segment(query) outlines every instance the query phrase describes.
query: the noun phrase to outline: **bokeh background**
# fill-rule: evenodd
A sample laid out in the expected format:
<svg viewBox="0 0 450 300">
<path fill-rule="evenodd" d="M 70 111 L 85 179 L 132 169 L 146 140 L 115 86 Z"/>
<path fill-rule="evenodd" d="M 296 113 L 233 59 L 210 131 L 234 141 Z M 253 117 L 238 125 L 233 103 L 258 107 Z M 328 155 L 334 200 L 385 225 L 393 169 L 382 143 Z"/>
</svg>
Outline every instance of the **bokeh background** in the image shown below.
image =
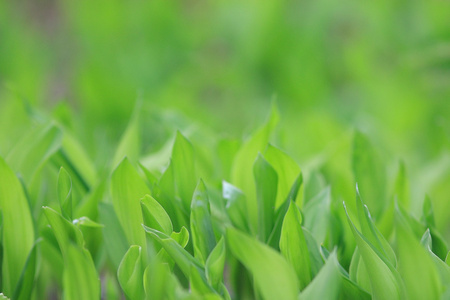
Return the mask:
<svg viewBox="0 0 450 300">
<path fill-rule="evenodd" d="M 52 0 L 0 1 L 0 107 L 1 113 L 0 154 L 6 154 L 31 125 L 26 115 L 28 105 L 56 120 L 79 139 L 99 169 L 111 162 L 117 144 L 129 121 L 137 99 L 141 99 L 141 155 L 145 157 L 160 150 L 179 128 L 198 144 L 212 144 L 220 137 L 239 139 L 255 129 L 266 117 L 274 100 L 280 111 L 281 119 L 274 143 L 294 157 L 304 170 L 318 170 L 343 198 L 354 198 L 350 158 L 352 134 L 356 130 L 366 133 L 393 178 L 399 161 L 404 161 L 411 179 L 412 198 L 416 199 L 412 209 L 418 211 L 425 193 L 429 193 L 435 204 L 436 211 L 449 210 L 450 160 L 450 1 L 393 0 L 367 1 L 358 0 L 244 1 L 231 0 L 208 1 L 188 0 L 184 1 Z M 449 222 L 441 218 L 437 220 L 441 229 Z"/>
</svg>

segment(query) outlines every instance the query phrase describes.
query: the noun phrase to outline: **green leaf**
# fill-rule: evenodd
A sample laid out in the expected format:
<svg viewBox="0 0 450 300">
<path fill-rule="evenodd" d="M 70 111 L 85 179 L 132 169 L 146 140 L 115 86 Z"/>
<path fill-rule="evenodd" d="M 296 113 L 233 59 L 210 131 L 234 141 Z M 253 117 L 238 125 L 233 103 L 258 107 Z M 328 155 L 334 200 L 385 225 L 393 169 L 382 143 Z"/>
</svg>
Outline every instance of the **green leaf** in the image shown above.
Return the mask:
<svg viewBox="0 0 450 300">
<path fill-rule="evenodd" d="M 239 189 L 227 182 L 223 181 L 222 184 L 222 196 L 226 203 L 225 207 L 229 217 L 233 225 L 239 229 L 243 231 L 248 233 L 252 232 L 249 227 L 248 212 L 246 196 Z"/>
<path fill-rule="evenodd" d="M 141 145 L 140 141 L 139 120 L 139 116 L 141 108 L 141 102 L 138 98 L 134 110 L 127 127 L 121 138 L 112 162 L 113 167 L 117 165 L 126 157 L 133 162 L 137 162 L 139 158 Z"/>
<path fill-rule="evenodd" d="M 146 254 L 146 243 L 145 234 L 142 230 L 143 219 L 141 210 L 140 201 L 145 195 L 150 194 L 149 189 L 126 157 L 115 170 L 112 175 L 111 184 L 111 193 L 114 209 L 130 245 L 138 245 L 142 247 L 142 252 Z"/>
<path fill-rule="evenodd" d="M 57 182 L 58 187 L 57 192 L 58 190 L 58 198 L 62 214 L 67 220 L 72 220 L 72 209 L 73 211 L 72 202 L 72 181 L 70 176 L 65 169 L 61 166 L 58 176 L 58 184 Z"/>
<path fill-rule="evenodd" d="M 216 246 L 212 251 L 206 261 L 205 267 L 206 273 L 206 277 L 208 281 L 215 290 L 219 290 L 220 285 L 223 281 L 223 275 L 225 264 L 226 253 L 226 249 L 225 244 L 223 236 L 219 241 Z"/>
<path fill-rule="evenodd" d="M 427 230 L 424 234 L 420 242 L 422 246 L 424 246 L 427 251 L 428 249 L 428 253 L 433 260 L 435 264 L 437 270 L 440 276 L 443 286 L 450 282 L 450 267 L 434 253 L 432 252 L 432 248 L 433 240 L 429 229 L 427 229 Z"/>
<path fill-rule="evenodd" d="M 175 300 L 176 298 L 175 294 L 177 289 L 180 289 L 179 284 L 174 274 L 170 270 L 167 264 L 162 263 L 158 261 L 153 261 L 145 270 L 143 279 L 145 292 L 146 294 L 146 299 L 150 300 L 157 299 L 171 300 Z"/>
<path fill-rule="evenodd" d="M 356 189 L 356 205 L 358 213 L 358 218 L 360 223 L 362 235 L 374 246 L 375 246 L 382 255 L 381 257 L 385 262 L 389 261 L 395 268 L 396 265 L 396 257 L 394 252 L 390 245 L 384 237 L 378 230 L 375 226 L 372 220 L 369 212 L 367 207 L 362 200 L 360 194 L 357 184 Z"/>
<path fill-rule="evenodd" d="M 163 173 L 159 181 L 158 185 L 161 192 L 158 198 L 159 203 L 161 204 L 171 219 L 173 226 L 175 230 L 179 230 L 180 228 L 188 223 L 187 219 L 188 216 L 187 211 L 184 210 L 183 205 L 180 198 L 176 193 L 176 188 L 173 169 L 173 165 L 171 162 Z"/>
<path fill-rule="evenodd" d="M 107 203 L 99 203 L 99 214 L 100 222 L 104 224 L 103 233 L 103 238 L 105 245 L 106 250 L 113 264 L 115 269 L 117 269 L 124 255 L 128 249 L 129 245 L 124 232 L 117 217 L 111 204 Z"/>
<path fill-rule="evenodd" d="M 324 262 L 322 256 L 321 256 L 317 241 L 316 241 L 311 232 L 309 232 L 306 228 L 302 227 L 302 228 L 309 253 L 310 262 L 311 270 L 312 277 L 316 276 L 324 264 Z"/>
<path fill-rule="evenodd" d="M 33 247 L 34 241 L 34 228 L 29 206 L 21 184 L 13 172 L 0 156 L 0 208 L 3 217 L 2 224 L 2 242 L 3 248 L 2 281 L 2 288 L 4 293 L 11 296 L 19 280 L 29 254 Z"/>
<path fill-rule="evenodd" d="M 92 259 L 88 251 L 68 242 L 67 247 L 66 256 L 64 260 L 64 265 L 63 282 L 64 300 L 95 299 L 100 299 L 100 282 Z"/>
<path fill-rule="evenodd" d="M 27 183 L 29 183 L 34 175 L 57 150 L 61 147 L 62 139 L 62 131 L 53 124 L 47 124 L 45 125 L 39 126 L 32 130 L 18 142 L 10 152 L 6 158 L 6 160 L 11 168 L 20 173 Z"/>
<path fill-rule="evenodd" d="M 233 139 L 221 139 L 218 143 L 216 149 L 220 164 L 222 177 L 226 180 L 230 180 L 230 174 L 233 160 L 240 147 L 240 141 Z"/>
<path fill-rule="evenodd" d="M 370 208 L 374 216 L 378 216 L 386 206 L 386 170 L 375 150 L 366 136 L 360 132 L 355 132 L 353 144 L 353 154 L 352 163 L 355 180 L 358 184 L 361 192 L 361 196 Z"/>
<path fill-rule="evenodd" d="M 409 208 L 410 204 L 410 188 L 409 183 L 407 179 L 406 170 L 404 162 L 400 162 L 397 177 L 395 182 L 394 195 L 399 203 L 401 203 L 405 208 Z"/>
<path fill-rule="evenodd" d="M 350 279 L 355 282 L 363 289 L 369 291 L 371 291 L 371 285 L 369 276 L 367 272 L 367 270 L 363 261 L 362 261 L 360 253 L 358 248 L 357 246 L 352 257 L 349 272 Z"/>
<path fill-rule="evenodd" d="M 60 215 L 58 212 L 49 207 L 43 207 L 44 213 L 52 229 L 59 246 L 64 259 L 68 254 L 68 248 L 69 244 L 73 243 L 78 245 L 79 247 L 83 247 L 84 243 L 83 237 L 80 229 Z"/>
<path fill-rule="evenodd" d="M 189 278 L 190 290 L 194 293 L 192 294 L 196 294 L 209 297 L 210 295 L 214 294 L 214 290 L 208 283 L 205 277 L 205 275 L 203 271 L 200 273 L 199 269 L 192 265 L 190 267 L 190 274 Z"/>
<path fill-rule="evenodd" d="M 197 259 L 204 264 L 210 253 L 213 249 L 216 243 L 216 242 L 211 221 L 210 206 L 207 191 L 202 180 L 200 180 L 194 192 L 191 204 L 191 209 L 190 226 L 194 248 L 194 254 Z"/>
<path fill-rule="evenodd" d="M 331 194 L 328 186 L 312 199 L 308 201 L 305 205 L 303 209 L 303 213 L 305 217 L 304 223 L 304 227 L 310 230 L 316 240 L 322 244 L 325 240 L 326 236 L 329 229 Z"/>
<path fill-rule="evenodd" d="M 279 120 L 279 115 L 275 106 L 273 106 L 268 119 L 265 124 L 252 135 L 241 147 L 237 153 L 231 168 L 231 183 L 243 191 L 246 197 L 248 210 L 248 215 L 250 226 L 250 228 L 257 228 L 258 220 L 258 213 L 255 190 L 252 173 L 252 169 L 255 159 L 259 152 L 263 152 L 268 143 L 271 134 Z"/>
<path fill-rule="evenodd" d="M 371 285 L 372 295 L 374 300 L 381 299 L 403 299 L 403 288 L 401 285 L 401 280 L 395 268 L 388 262 L 383 261 L 379 252 L 354 226 L 346 209 L 347 219 L 357 244 L 363 261 L 368 272 Z"/>
<path fill-rule="evenodd" d="M 228 245 L 232 253 L 239 261 L 243 263 L 253 276 L 256 286 L 264 299 L 281 299 L 290 300 L 297 299 L 299 290 L 297 277 L 293 269 L 280 254 L 253 238 L 233 228 L 227 228 L 226 237 Z"/>
<path fill-rule="evenodd" d="M 277 186 L 278 178 L 276 172 L 270 164 L 259 154 L 253 167 L 256 187 L 257 190 L 258 228 L 259 239 L 265 243 L 268 239 L 275 221 L 275 204 L 277 192 Z"/>
<path fill-rule="evenodd" d="M 148 227 L 144 225 L 142 225 L 145 231 L 162 246 L 165 250 L 180 268 L 184 275 L 188 278 L 190 277 L 190 273 L 191 265 L 201 269 L 202 267 L 200 263 L 179 244 L 176 240 L 165 234 L 157 230 Z"/>
<path fill-rule="evenodd" d="M 173 170 L 174 181 L 176 190 L 176 194 L 180 199 L 185 212 L 189 212 L 192 196 L 197 182 L 194 150 L 191 143 L 178 131 L 175 140 L 172 151 L 171 163 L 170 163 Z"/>
<path fill-rule="evenodd" d="M 421 220 L 429 227 L 434 227 L 435 225 L 434 215 L 432 203 L 430 197 L 427 195 L 425 198 L 422 209 L 423 213 Z"/>
<path fill-rule="evenodd" d="M 170 235 L 172 233 L 173 229 L 172 223 L 170 218 L 162 206 L 152 197 L 146 194 L 141 200 L 141 205 L 144 223 L 147 227 L 153 228 L 166 234 L 166 235 Z"/>
<path fill-rule="evenodd" d="M 104 227 L 104 225 L 91 220 L 87 217 L 81 217 L 77 219 L 74 219 L 72 222 L 74 225 L 86 227 L 95 228 L 100 228 Z"/>
<path fill-rule="evenodd" d="M 311 280 L 311 271 L 309 253 L 301 225 L 301 221 L 302 217 L 300 212 L 295 203 L 291 201 L 283 222 L 280 241 L 280 249 L 282 254 L 295 269 L 301 289 L 305 288 Z"/>
<path fill-rule="evenodd" d="M 68 172 L 73 175 L 72 179 L 74 183 L 78 180 L 80 185 L 90 188 L 90 187 L 94 186 L 98 179 L 97 171 L 93 162 L 89 157 L 83 147 L 76 138 L 71 135 L 68 131 L 65 131 L 62 143 L 62 150 L 61 148 L 51 160 L 55 160 L 55 156 L 57 156 L 61 159 L 62 163 L 57 165 L 57 167 L 63 166 Z"/>
<path fill-rule="evenodd" d="M 279 243 L 281 234 L 282 226 L 286 213 L 287 212 L 291 202 L 296 200 L 299 191 L 302 186 L 303 182 L 303 177 L 301 172 L 297 177 L 291 188 L 290 192 L 287 197 L 284 203 L 276 210 L 274 218 L 275 218 L 274 225 L 273 227 L 267 243 L 269 245 L 273 248 L 277 250 L 279 249 Z"/>
<path fill-rule="evenodd" d="M 144 299 L 143 275 L 144 269 L 142 264 L 141 251 L 141 247 L 136 245 L 132 245 L 128 250 L 124 256 L 119 266 L 117 273 L 118 280 L 120 284 L 128 299 Z"/>
<path fill-rule="evenodd" d="M 332 252 L 326 262 L 324 266 L 313 280 L 300 295 L 299 298 L 300 300 L 305 299 L 309 300 L 334 299 L 339 299 L 339 292 L 341 285 L 341 276 L 338 267 L 338 263 L 337 259 L 336 252 Z"/>
<path fill-rule="evenodd" d="M 279 149 L 269 144 L 265 152 L 264 153 L 264 157 L 267 161 L 275 170 L 278 176 L 277 197 L 275 204 L 275 208 L 279 208 L 285 201 L 291 192 L 291 188 L 301 172 L 300 168 L 296 162 L 288 155 Z M 302 205 L 303 191 L 299 192 L 301 193 L 297 193 L 296 198 L 292 199 L 294 201 L 301 207 Z"/>
<path fill-rule="evenodd" d="M 432 259 L 425 249 L 415 237 L 406 220 L 400 211 L 397 208 L 396 215 L 396 237 L 398 250 L 399 264 L 399 271 L 403 278 L 409 299 L 438 299 L 444 288 L 440 285 L 440 278 Z"/>
<path fill-rule="evenodd" d="M 35 286 L 35 278 L 37 263 L 37 247 L 39 241 L 34 244 L 34 245 L 28 257 L 21 275 L 19 280 L 15 288 L 13 299 L 22 300 L 26 300 L 31 299 L 32 292 Z"/>
</svg>

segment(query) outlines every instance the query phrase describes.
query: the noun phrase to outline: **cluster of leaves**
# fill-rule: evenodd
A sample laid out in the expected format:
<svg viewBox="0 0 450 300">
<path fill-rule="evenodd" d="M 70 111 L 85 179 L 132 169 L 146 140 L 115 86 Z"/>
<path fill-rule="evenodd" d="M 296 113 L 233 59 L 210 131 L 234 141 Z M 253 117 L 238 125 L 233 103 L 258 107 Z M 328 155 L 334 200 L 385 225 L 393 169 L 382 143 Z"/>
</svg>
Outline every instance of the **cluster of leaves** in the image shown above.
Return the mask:
<svg viewBox="0 0 450 300">
<path fill-rule="evenodd" d="M 356 190 L 356 200 L 337 198 L 319 172 L 309 174 L 307 180 L 296 161 L 269 141 L 278 121 L 278 112 L 274 109 L 266 123 L 243 142 L 220 138 L 213 152 L 192 143 L 180 132 L 159 152 L 143 158 L 139 152 L 140 113 L 137 109 L 116 150 L 109 170 L 99 173 L 78 140 L 60 125 L 30 111 L 30 118 L 34 118 L 33 130 L 21 138 L 0 161 L 1 257 L 1 289 L 5 297 L 12 299 L 39 299 L 61 296 L 65 299 L 113 299 L 124 296 L 129 299 L 447 299 L 450 295 L 450 261 L 447 243 L 436 227 L 431 199 L 425 198 L 420 219 L 410 215 L 409 185 L 404 166 L 400 167 L 391 189 L 387 188 L 387 172 L 366 136 L 358 132 L 353 135 L 352 163 L 354 179 L 359 185 Z"/>
</svg>

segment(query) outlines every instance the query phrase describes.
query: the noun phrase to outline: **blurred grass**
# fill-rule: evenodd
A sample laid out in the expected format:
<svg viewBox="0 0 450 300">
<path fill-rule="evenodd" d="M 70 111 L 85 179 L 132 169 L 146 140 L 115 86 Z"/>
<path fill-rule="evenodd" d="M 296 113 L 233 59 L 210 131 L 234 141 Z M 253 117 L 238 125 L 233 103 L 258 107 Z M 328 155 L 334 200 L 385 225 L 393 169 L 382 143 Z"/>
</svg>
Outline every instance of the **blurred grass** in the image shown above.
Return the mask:
<svg viewBox="0 0 450 300">
<path fill-rule="evenodd" d="M 287 1 L 262 2 L 256 1 L 128 1 L 108 0 L 92 1 L 20 0 L 0 2 L 0 108 L 4 117 L 0 122 L 3 128 L 10 126 L 12 131 L 1 133 L 0 153 L 5 155 L 31 125 L 20 103 L 23 99 L 51 115 L 77 136 L 98 166 L 104 166 L 111 159 L 119 137 L 126 128 L 138 93 L 143 100 L 143 153 L 158 151 L 176 129 L 185 129 L 193 125 L 227 136 L 235 137 L 248 132 L 261 122 L 275 96 L 282 116 L 278 143 L 304 166 L 320 167 L 320 171 L 333 184 L 347 181 L 350 162 L 348 156 L 352 132 L 355 128 L 370 135 L 383 159 L 390 163 L 403 159 L 414 176 L 413 195 L 419 204 L 425 192 L 438 200 L 436 210 L 450 209 L 446 195 L 450 180 L 450 1 L 355 1 L 351 0 Z M 336 185 L 340 195 L 353 196 L 353 187 Z M 320 164 L 323 153 L 334 158 L 324 165 Z M 446 220 L 436 220 L 442 226 Z"/>
</svg>

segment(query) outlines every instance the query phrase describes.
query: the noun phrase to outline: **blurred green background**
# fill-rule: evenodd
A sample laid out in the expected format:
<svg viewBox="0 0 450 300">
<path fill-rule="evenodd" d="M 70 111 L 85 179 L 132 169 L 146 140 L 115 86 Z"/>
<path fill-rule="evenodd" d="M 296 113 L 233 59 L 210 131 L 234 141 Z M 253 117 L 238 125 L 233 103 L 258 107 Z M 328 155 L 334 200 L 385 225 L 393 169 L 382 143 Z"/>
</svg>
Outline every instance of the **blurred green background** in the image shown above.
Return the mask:
<svg viewBox="0 0 450 300">
<path fill-rule="evenodd" d="M 395 175 L 399 160 L 405 161 L 411 180 L 412 193 L 417 211 L 426 192 L 431 194 L 436 210 L 449 210 L 450 162 L 450 1 L 389 0 L 373 1 L 332 0 L 304 1 L 161 1 L 76 0 L 0 1 L 0 129 L 0 154 L 5 155 L 33 123 L 27 118 L 27 103 L 55 119 L 80 140 L 99 169 L 111 162 L 117 144 L 128 123 L 138 96 L 142 99 L 142 157 L 158 151 L 177 129 L 187 132 L 202 131 L 191 138 L 201 144 L 213 144 L 216 137 L 240 138 L 258 126 L 265 119 L 274 97 L 281 113 L 281 121 L 274 142 L 295 158 L 305 170 L 318 170 L 343 198 L 354 197 L 354 188 L 351 184 L 350 150 L 353 131 L 357 129 L 367 134 L 390 172 Z M 437 221 L 441 228 L 448 224 L 442 215 Z"/>
</svg>

